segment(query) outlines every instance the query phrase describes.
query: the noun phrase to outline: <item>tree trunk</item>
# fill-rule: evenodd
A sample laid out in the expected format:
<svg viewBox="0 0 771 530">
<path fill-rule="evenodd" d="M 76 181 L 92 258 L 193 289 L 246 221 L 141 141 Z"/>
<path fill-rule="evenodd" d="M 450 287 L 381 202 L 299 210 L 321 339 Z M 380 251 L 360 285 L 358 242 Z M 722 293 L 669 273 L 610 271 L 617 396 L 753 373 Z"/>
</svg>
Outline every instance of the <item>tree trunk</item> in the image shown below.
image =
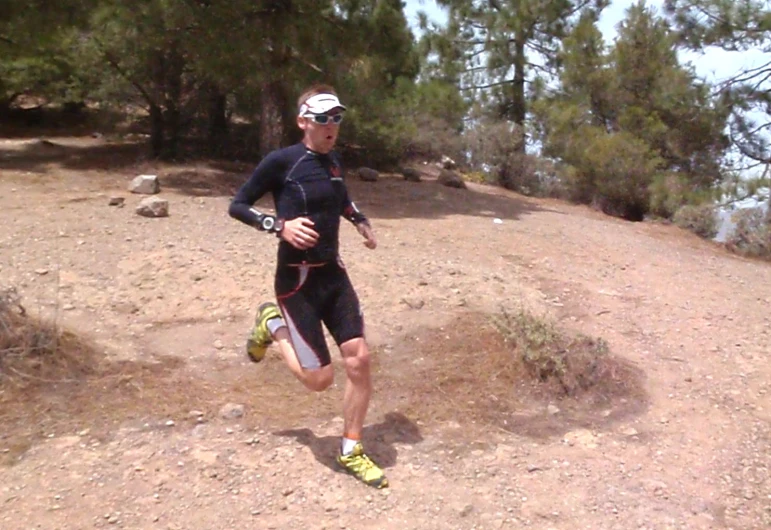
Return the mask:
<svg viewBox="0 0 771 530">
<path fill-rule="evenodd" d="M 178 157 L 181 131 L 181 117 L 182 77 L 184 69 L 184 59 L 178 50 L 178 43 L 173 42 L 170 47 L 167 58 L 167 66 L 165 69 L 165 106 L 167 137 L 167 142 L 165 156 L 172 159 Z"/>
<path fill-rule="evenodd" d="M 154 159 L 164 157 L 166 144 L 165 138 L 166 126 L 163 105 L 165 89 L 165 58 L 162 50 L 157 50 L 155 54 L 148 58 L 150 64 L 151 80 L 149 84 L 151 88 L 143 92 L 148 103 L 149 107 L 151 126 L 151 136 L 150 140 L 151 148 L 151 155 Z"/>
<path fill-rule="evenodd" d="M 525 95 L 525 69 L 526 65 L 525 48 L 525 40 L 521 34 L 515 39 L 514 62 L 514 77 L 512 85 L 512 100 L 510 110 L 510 116 L 512 120 L 520 129 L 523 134 L 517 135 L 515 142 L 515 151 L 519 152 L 524 154 L 526 145 L 525 136 L 525 128 L 527 109 Z"/>
<path fill-rule="evenodd" d="M 299 142 L 302 138 L 303 134 L 297 125 L 297 107 L 292 94 L 290 94 L 286 86 L 281 84 L 281 100 L 283 136 L 283 141 L 285 145 L 290 145 Z"/>
<path fill-rule="evenodd" d="M 211 155 L 222 155 L 228 147 L 228 139 L 229 125 L 227 115 L 227 96 L 220 91 L 219 88 L 212 84 L 209 88 L 208 93 L 208 124 L 207 133 L 209 150 Z"/>
<path fill-rule="evenodd" d="M 283 139 L 284 131 L 281 104 L 282 99 L 280 85 L 279 81 L 272 81 L 266 83 L 263 87 L 261 100 L 262 102 L 260 116 L 260 155 L 264 156 L 270 152 L 280 147 Z"/>
<path fill-rule="evenodd" d="M 163 112 L 162 108 L 160 106 L 150 103 L 151 135 L 150 141 L 151 145 L 151 154 L 153 158 L 159 158 L 163 155 L 165 144 L 165 128 Z"/>
</svg>

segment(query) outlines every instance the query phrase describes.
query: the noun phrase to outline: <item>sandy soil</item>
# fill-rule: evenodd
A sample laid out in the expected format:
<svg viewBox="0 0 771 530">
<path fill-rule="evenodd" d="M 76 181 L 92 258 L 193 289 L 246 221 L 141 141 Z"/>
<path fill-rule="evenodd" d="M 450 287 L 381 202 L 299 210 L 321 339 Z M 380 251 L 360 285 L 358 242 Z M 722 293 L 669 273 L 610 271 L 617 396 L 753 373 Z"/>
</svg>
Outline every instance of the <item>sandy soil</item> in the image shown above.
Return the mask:
<svg viewBox="0 0 771 530">
<path fill-rule="evenodd" d="M 362 302 L 375 358 L 375 393 L 365 437 L 367 450 L 386 468 L 392 488 L 378 492 L 335 470 L 333 461 L 341 426 L 342 372 L 326 394 L 310 394 L 294 381 L 273 350 L 260 366 L 247 361 L 243 345 L 256 305 L 271 297 L 276 241 L 227 217 L 228 199 L 252 167 L 248 163 L 168 165 L 144 160 L 134 145 L 112 145 L 91 138 L 51 138 L 50 144 L 32 140 L 0 140 L 0 287 L 16 286 L 27 310 L 79 334 L 89 342 L 91 354 L 72 374 L 8 373 L 0 382 L 0 527 L 6 529 L 226 529 L 237 528 L 468 529 L 472 528 L 599 529 L 758 529 L 771 527 L 771 265 L 741 258 L 669 225 L 627 223 L 560 201 L 531 199 L 480 184 L 463 191 L 442 187 L 430 175 L 418 184 L 385 174 L 374 184 L 350 180 L 350 191 L 360 208 L 372 218 L 380 248 L 370 252 L 350 225 L 342 230 L 342 254 Z M 508 386 L 489 368 L 510 349 L 491 324 L 497 316 L 524 308 L 570 331 L 604 339 L 622 372 L 623 389 L 564 397 L 523 380 Z M 155 220 L 137 216 L 133 210 L 143 197 L 126 192 L 129 180 L 143 173 L 158 174 L 171 216 Z M 125 207 L 108 206 L 112 196 L 125 197 Z"/>
</svg>

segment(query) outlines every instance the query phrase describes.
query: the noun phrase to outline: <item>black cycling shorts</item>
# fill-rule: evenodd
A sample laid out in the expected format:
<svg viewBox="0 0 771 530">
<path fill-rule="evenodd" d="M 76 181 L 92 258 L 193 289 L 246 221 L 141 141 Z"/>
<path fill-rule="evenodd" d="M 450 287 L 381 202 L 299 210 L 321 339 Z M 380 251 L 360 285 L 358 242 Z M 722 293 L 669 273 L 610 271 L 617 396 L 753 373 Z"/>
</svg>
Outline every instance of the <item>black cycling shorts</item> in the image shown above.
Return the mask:
<svg viewBox="0 0 771 530">
<path fill-rule="evenodd" d="M 340 260 L 317 265 L 279 265 L 275 276 L 275 293 L 301 366 L 307 369 L 317 369 L 332 363 L 322 327 L 323 322 L 338 346 L 349 340 L 364 336 L 364 325 L 358 297 Z"/>
</svg>

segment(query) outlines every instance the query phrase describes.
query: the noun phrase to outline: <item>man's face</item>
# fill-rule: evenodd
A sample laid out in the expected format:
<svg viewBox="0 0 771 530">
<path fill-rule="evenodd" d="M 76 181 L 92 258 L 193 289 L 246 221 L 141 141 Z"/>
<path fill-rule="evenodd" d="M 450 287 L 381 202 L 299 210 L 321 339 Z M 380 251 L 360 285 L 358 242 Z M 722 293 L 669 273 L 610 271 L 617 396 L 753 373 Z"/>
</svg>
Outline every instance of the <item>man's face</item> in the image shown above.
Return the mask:
<svg viewBox="0 0 771 530">
<path fill-rule="evenodd" d="M 326 124 L 321 124 L 312 116 L 297 116 L 298 126 L 305 132 L 304 141 L 305 145 L 316 152 L 324 154 L 330 152 L 334 147 L 339 131 L 339 122 L 335 124 L 335 116 L 343 117 L 340 109 L 333 109 L 321 115 L 323 120 L 326 115 Z"/>
</svg>

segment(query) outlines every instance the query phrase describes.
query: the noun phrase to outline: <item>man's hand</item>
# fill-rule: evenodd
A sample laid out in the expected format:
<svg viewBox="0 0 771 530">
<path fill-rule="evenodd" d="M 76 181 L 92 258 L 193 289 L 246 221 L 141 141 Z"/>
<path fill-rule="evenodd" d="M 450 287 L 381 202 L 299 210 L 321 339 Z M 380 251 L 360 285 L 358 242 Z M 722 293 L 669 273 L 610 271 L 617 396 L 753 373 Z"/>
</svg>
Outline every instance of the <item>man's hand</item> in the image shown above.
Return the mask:
<svg viewBox="0 0 771 530">
<path fill-rule="evenodd" d="M 304 250 L 311 248 L 318 242 L 319 234 L 313 229 L 314 223 L 309 218 L 303 217 L 299 217 L 285 222 L 284 226 L 280 234 L 281 239 L 285 240 L 297 249 Z"/>
<path fill-rule="evenodd" d="M 365 222 L 363 222 L 356 225 L 358 231 L 365 239 L 364 244 L 367 248 L 372 249 L 376 248 L 377 244 L 374 233 L 370 225 Z"/>
</svg>

